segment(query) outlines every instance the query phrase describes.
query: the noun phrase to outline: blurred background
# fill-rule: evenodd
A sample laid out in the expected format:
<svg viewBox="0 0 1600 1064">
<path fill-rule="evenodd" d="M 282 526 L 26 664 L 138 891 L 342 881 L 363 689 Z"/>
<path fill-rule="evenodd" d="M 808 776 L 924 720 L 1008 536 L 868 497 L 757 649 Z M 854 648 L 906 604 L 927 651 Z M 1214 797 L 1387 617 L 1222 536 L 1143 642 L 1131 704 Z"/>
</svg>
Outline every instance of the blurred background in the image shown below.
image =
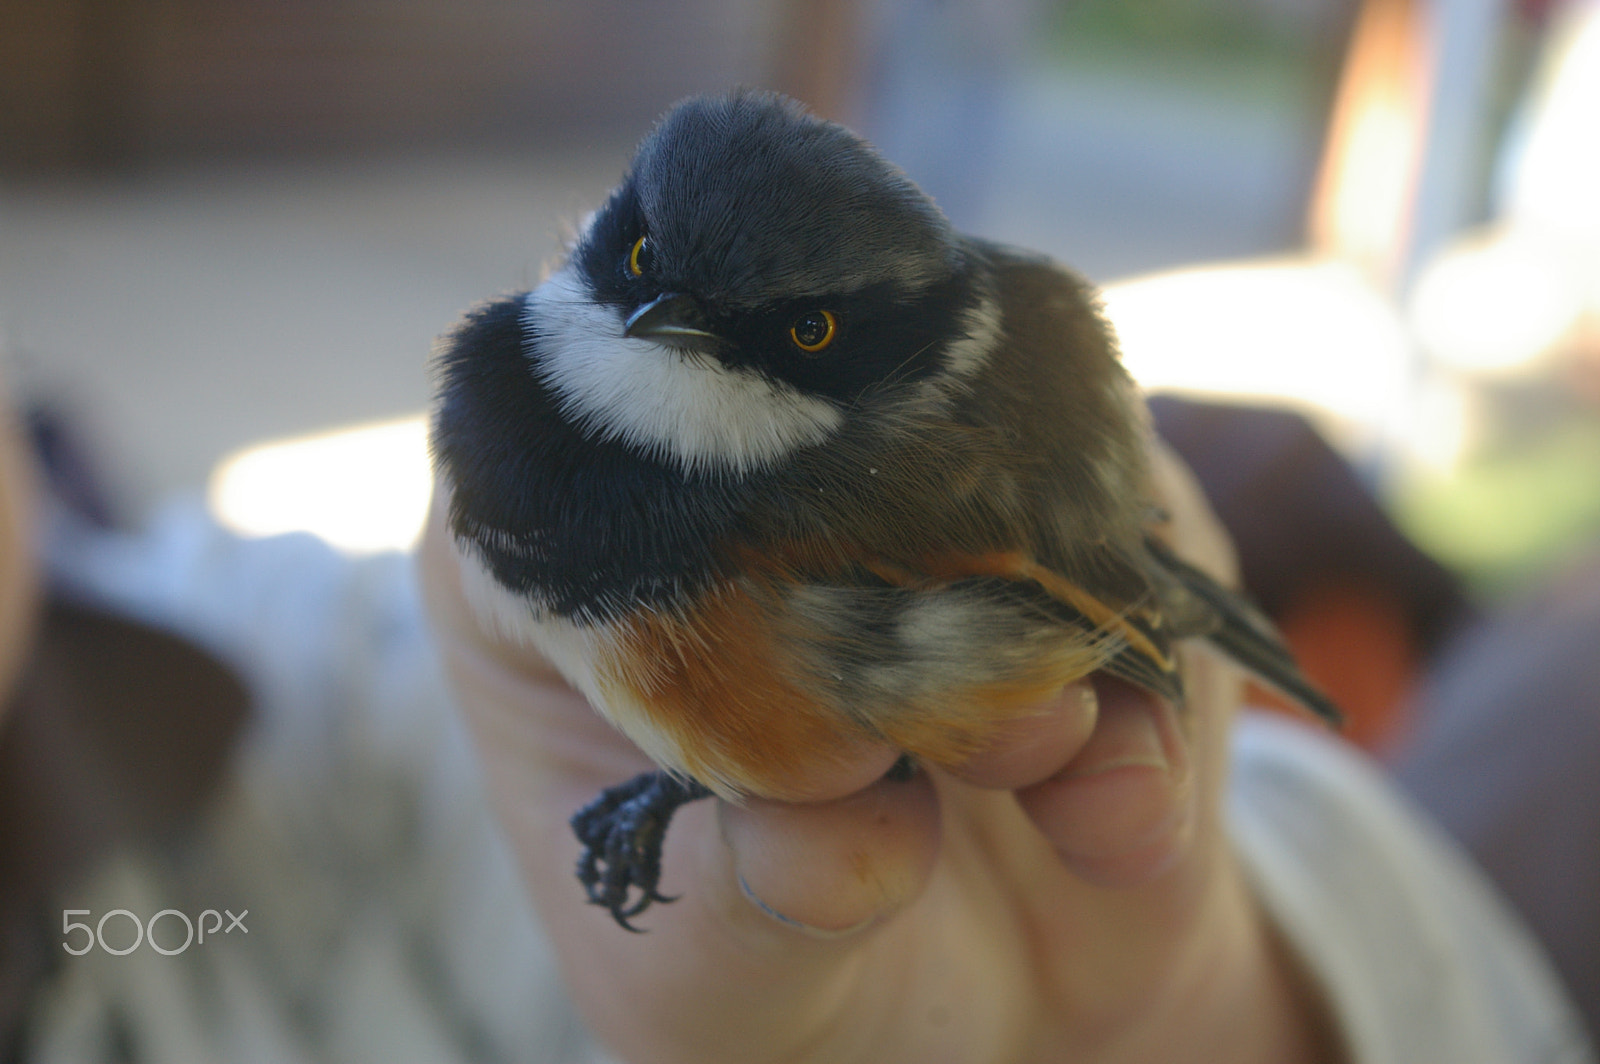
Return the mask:
<svg viewBox="0 0 1600 1064">
<path fill-rule="evenodd" d="M 1245 582 L 1351 719 L 1348 737 L 1387 758 L 1397 777 L 1467 845 L 1536 926 L 1598 1033 L 1600 1026 L 1600 380 L 1600 0 L 235 0 L 0 0 L 0 368 L 63 503 L 94 525 L 137 530 L 167 506 L 204 506 L 240 533 L 314 532 L 353 554 L 406 547 L 416 536 L 429 491 L 425 433 L 430 342 L 475 300 L 536 285 L 579 219 L 601 202 L 654 117 L 683 95 L 748 83 L 781 89 L 864 132 L 929 191 L 963 230 L 1048 251 L 1101 284 L 1130 369 L 1153 394 L 1157 426 L 1196 470 L 1238 543 Z"/>
<path fill-rule="evenodd" d="M 1356 630 L 1393 633 L 1405 646 L 1379 691 L 1347 696 L 1398 705 L 1455 619 L 1518 594 L 1600 537 L 1600 108 L 1600 37 L 1591 3 L 1526 0 L 544 0 L 325 0 L 316 4 L 227 0 L 0 0 L 0 338 L 12 391 L 91 456 L 103 519 L 136 527 L 169 498 L 203 493 L 223 520 L 250 534 L 308 528 L 356 552 L 408 544 L 427 495 L 423 430 L 430 342 L 476 299 L 536 284 L 578 218 L 602 200 L 652 119 L 681 95 L 746 83 L 777 87 L 862 130 L 930 191 L 961 229 L 1049 251 L 1102 284 L 1131 369 L 1152 390 L 1305 416 L 1315 435 L 1293 420 L 1226 439 L 1181 408 L 1169 414 L 1215 484 L 1325 440 L 1371 511 L 1360 514 L 1370 572 L 1427 574 L 1407 601 L 1357 614 Z M 1299 591 L 1257 588 L 1288 629 Z M 1275 506 L 1245 491 L 1233 522 Z M 1300 493 L 1328 495 L 1300 455 Z M 1324 595 L 1308 613 L 1325 625 L 1343 606 Z M 1378 746 L 1390 722 L 1356 733 Z"/>
</svg>

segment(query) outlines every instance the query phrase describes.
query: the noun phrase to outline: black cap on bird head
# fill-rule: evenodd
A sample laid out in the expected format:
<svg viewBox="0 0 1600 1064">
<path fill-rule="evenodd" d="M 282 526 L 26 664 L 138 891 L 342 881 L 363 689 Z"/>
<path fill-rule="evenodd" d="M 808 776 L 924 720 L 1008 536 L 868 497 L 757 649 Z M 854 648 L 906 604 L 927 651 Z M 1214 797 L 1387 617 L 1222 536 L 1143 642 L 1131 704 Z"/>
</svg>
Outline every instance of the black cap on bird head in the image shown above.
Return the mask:
<svg viewBox="0 0 1600 1064">
<path fill-rule="evenodd" d="M 617 228 L 648 234 L 652 273 L 664 290 L 691 292 L 709 308 L 731 312 L 880 285 L 913 292 L 950 276 L 956 265 L 955 238 L 947 220 L 926 195 L 855 133 L 810 114 L 799 103 L 774 93 L 743 91 L 724 96 L 692 98 L 673 108 L 640 146 L 628 175 L 577 252 L 591 279 L 608 271 Z"/>
</svg>

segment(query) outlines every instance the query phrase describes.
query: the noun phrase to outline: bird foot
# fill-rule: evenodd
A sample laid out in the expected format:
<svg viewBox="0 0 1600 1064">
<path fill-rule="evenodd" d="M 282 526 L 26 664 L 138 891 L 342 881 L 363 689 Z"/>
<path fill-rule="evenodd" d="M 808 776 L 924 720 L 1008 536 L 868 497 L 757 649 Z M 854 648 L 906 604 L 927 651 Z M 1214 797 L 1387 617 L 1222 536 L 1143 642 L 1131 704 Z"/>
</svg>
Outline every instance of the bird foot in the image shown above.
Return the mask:
<svg viewBox="0 0 1600 1064">
<path fill-rule="evenodd" d="M 590 903 L 606 908 L 618 924 L 629 931 L 640 931 L 628 921 L 644 912 L 652 903 L 673 901 L 658 892 L 664 836 L 672 816 L 681 805 L 712 795 L 711 791 L 694 780 L 681 780 L 662 771 L 644 773 L 622 784 L 608 788 L 573 816 L 570 824 L 584 848 L 576 872 Z"/>
</svg>

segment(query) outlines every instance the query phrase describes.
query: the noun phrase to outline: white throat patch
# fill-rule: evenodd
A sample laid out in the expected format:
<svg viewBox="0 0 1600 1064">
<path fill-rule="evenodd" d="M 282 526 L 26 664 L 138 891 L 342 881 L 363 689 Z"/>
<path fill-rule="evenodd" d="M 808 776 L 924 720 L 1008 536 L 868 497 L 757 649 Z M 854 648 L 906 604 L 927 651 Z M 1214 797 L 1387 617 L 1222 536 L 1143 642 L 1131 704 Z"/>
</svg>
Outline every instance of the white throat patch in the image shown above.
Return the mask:
<svg viewBox="0 0 1600 1064">
<path fill-rule="evenodd" d="M 595 304 L 581 281 L 568 265 L 527 296 L 522 320 L 538 347 L 528 350 L 540 379 L 555 393 L 564 415 L 580 426 L 675 464 L 687 472 L 727 471 L 740 475 L 772 465 L 799 448 L 822 442 L 840 427 L 844 418 L 838 405 L 750 371 L 729 368 L 711 357 L 674 350 L 649 340 L 626 337 L 617 309 Z"/>
</svg>

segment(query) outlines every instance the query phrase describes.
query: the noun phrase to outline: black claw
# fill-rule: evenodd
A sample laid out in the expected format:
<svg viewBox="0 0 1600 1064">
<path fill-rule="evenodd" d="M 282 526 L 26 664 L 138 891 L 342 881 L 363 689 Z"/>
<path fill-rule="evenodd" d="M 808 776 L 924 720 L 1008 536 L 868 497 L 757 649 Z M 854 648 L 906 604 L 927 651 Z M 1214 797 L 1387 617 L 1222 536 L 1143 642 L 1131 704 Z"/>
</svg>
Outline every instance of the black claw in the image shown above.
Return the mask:
<svg viewBox="0 0 1600 1064">
<path fill-rule="evenodd" d="M 664 772 L 648 772 L 606 790 L 572 817 L 571 826 L 584 848 L 576 872 L 590 903 L 605 907 L 622 928 L 638 932 L 628 921 L 644 912 L 652 903 L 674 901 L 658 892 L 664 836 L 672 816 L 680 806 L 713 794 L 696 780 L 681 780 Z M 636 888 L 639 897 L 630 903 L 630 896 Z"/>
</svg>

